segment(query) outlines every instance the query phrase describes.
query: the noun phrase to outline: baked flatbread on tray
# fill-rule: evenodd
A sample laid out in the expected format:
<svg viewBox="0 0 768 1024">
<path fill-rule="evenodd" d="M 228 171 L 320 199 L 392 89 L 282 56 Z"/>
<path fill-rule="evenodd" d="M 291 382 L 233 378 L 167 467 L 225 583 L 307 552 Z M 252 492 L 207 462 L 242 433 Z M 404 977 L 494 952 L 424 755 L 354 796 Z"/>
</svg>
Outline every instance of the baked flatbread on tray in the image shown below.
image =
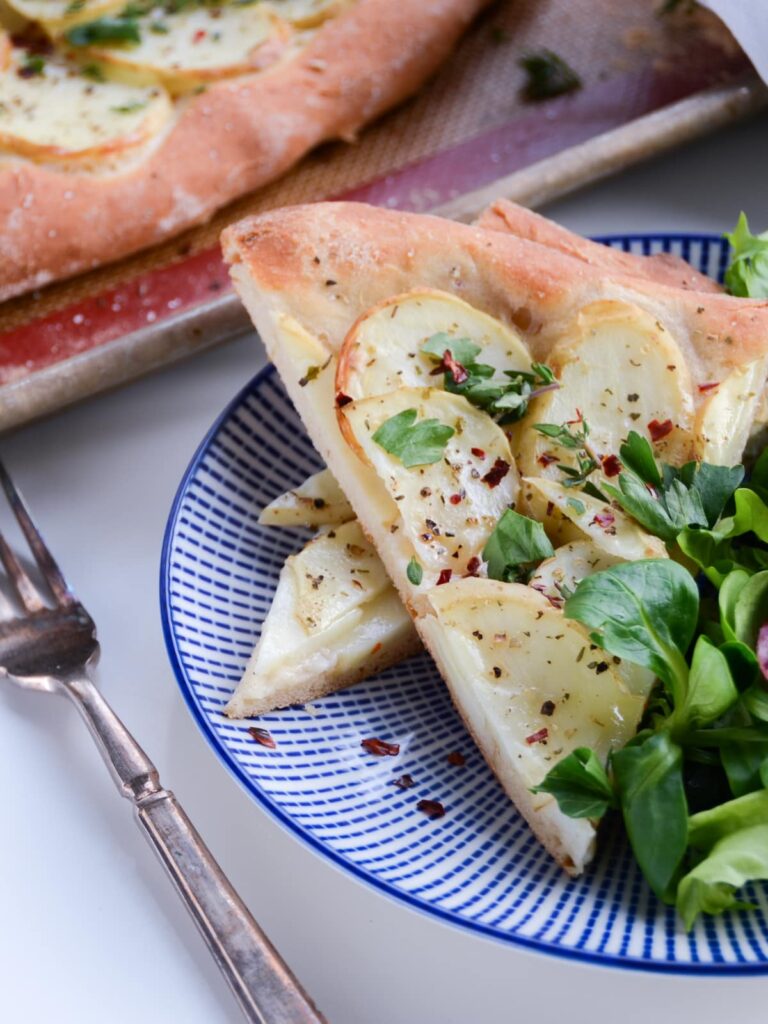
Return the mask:
<svg viewBox="0 0 768 1024">
<path fill-rule="evenodd" d="M 578 472 L 578 453 L 534 425 L 561 425 L 576 435 L 589 422 L 589 449 L 596 459 L 595 483 L 615 475 L 615 458 L 630 430 L 647 437 L 658 457 L 676 466 L 696 457 L 718 465 L 734 465 L 762 417 L 762 398 L 768 366 L 768 303 L 722 295 L 678 263 L 662 277 L 648 265 L 591 250 L 551 227 L 541 245 L 524 225 L 501 231 L 353 204 L 328 204 L 284 209 L 242 221 L 224 232 L 223 245 L 233 280 L 315 446 L 338 482 L 432 655 L 468 728 L 505 789 L 548 850 L 570 873 L 578 874 L 593 855 L 596 829 L 590 820 L 565 817 L 551 796 L 531 792 L 553 765 L 576 747 L 589 747 L 603 757 L 632 738 L 653 682 L 651 672 L 604 655 L 578 623 L 562 615 L 563 594 L 589 573 L 621 561 L 666 557 L 666 547 L 613 504 L 564 486 L 564 466 Z M 449 385 L 464 369 L 457 352 L 470 364 L 492 368 L 493 380 L 542 376 L 522 418 L 508 423 L 482 406 L 480 379 L 472 401 Z M 502 560 L 501 523 L 521 513 L 543 526 L 536 543 L 555 548 L 526 583 L 508 581 Z"/>
<path fill-rule="evenodd" d="M 446 57 L 462 32 L 488 0 L 374 0 L 136 0 L 7 0 L 0 10 L 0 300 L 118 258 L 161 241 L 209 217 L 227 202 L 276 178 L 313 147 L 326 140 L 352 139 L 361 127 L 415 91 Z"/>
</svg>

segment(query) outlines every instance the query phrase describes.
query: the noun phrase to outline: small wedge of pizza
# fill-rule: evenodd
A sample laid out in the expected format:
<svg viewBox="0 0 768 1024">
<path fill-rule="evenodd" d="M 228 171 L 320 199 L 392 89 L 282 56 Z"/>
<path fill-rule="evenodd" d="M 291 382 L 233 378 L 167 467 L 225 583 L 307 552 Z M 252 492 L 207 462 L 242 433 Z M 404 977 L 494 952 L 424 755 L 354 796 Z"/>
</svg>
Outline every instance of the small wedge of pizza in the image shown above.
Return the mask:
<svg viewBox="0 0 768 1024">
<path fill-rule="evenodd" d="M 579 580 L 616 562 L 667 558 L 665 545 L 607 497 L 623 445 L 632 434 L 655 457 L 675 468 L 697 459 L 728 466 L 738 462 L 758 416 L 768 368 L 768 303 L 664 284 L 634 268 L 600 265 L 516 235 L 353 204 L 321 204 L 278 211 L 234 225 L 222 238 L 232 277 L 318 451 L 348 498 L 367 540 L 373 544 L 475 740 L 507 792 L 548 850 L 572 875 L 581 872 L 595 850 L 594 822 L 566 817 L 549 794 L 535 791 L 552 765 L 577 748 L 588 747 L 603 759 L 633 737 L 653 682 L 652 673 L 603 654 L 584 627 L 563 614 L 564 597 Z M 520 562 L 537 564 L 535 572 L 520 572 Z"/>
<path fill-rule="evenodd" d="M 315 146 L 329 139 L 353 139 L 360 128 L 415 91 L 437 68 L 487 0 L 407 0 L 395 8 L 388 0 L 131 0 L 5 0 L 0 11 L 0 300 L 135 252 L 202 222 L 226 203 L 278 177 Z"/>
</svg>

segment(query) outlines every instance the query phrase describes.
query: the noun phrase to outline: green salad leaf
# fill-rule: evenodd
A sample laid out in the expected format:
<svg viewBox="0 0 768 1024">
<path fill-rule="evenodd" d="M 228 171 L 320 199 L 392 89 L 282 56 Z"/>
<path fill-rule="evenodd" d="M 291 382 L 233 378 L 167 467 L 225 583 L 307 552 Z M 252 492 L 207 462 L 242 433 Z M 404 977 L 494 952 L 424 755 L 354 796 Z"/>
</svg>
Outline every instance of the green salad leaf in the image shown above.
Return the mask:
<svg viewBox="0 0 768 1024">
<path fill-rule="evenodd" d="M 560 761 L 548 774 L 541 784 L 531 789 L 535 793 L 548 793 L 556 797 L 560 810 L 571 817 L 597 819 L 602 817 L 609 808 L 616 805 L 614 790 L 605 768 L 600 760 L 592 750 L 582 747 L 575 750 Z"/>
<path fill-rule="evenodd" d="M 674 561 L 666 559 L 651 559 L 616 565 L 587 577 L 580 582 L 563 607 L 566 617 L 575 619 L 593 630 L 593 639 L 613 654 L 649 668 L 670 687 L 678 702 L 684 698 L 688 679 L 688 668 L 685 656 L 696 628 L 699 602 L 697 588 L 689 572 Z"/>
<path fill-rule="evenodd" d="M 691 929 L 699 913 L 719 914 L 728 909 L 749 909 L 754 905 L 739 900 L 735 892 L 748 881 L 768 879 L 768 823 L 739 830 L 728 835 L 715 844 L 708 856 L 680 880 L 677 895 L 677 907 L 687 929 Z"/>
<path fill-rule="evenodd" d="M 687 847 L 688 810 L 682 774 L 683 757 L 681 748 L 673 742 L 668 731 L 662 731 L 645 738 L 641 736 L 614 754 L 612 760 L 624 821 L 633 851 L 646 878 L 659 898 L 667 898 L 669 888 L 681 864 Z"/>
<path fill-rule="evenodd" d="M 755 298 L 768 298 L 768 231 L 756 236 L 751 233 L 746 215 L 742 211 L 733 232 L 725 235 L 733 249 L 730 263 L 725 274 L 725 285 L 729 292 L 735 296 Z"/>
</svg>

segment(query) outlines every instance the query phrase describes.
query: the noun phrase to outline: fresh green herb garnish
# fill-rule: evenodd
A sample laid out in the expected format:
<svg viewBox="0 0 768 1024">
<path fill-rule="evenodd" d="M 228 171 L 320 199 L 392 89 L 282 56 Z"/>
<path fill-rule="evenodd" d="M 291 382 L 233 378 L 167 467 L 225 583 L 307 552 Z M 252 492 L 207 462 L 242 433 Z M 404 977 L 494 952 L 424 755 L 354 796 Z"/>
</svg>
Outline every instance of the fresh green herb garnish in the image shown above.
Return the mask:
<svg viewBox="0 0 768 1024">
<path fill-rule="evenodd" d="M 417 409 L 406 409 L 384 422 L 371 437 L 383 449 L 397 458 L 407 468 L 435 463 L 442 459 L 446 443 L 455 433 L 454 428 L 440 423 L 435 419 L 428 419 L 417 421 Z"/>
<path fill-rule="evenodd" d="M 542 560 L 553 555 L 554 551 L 541 523 L 508 508 L 499 519 L 482 552 L 483 558 L 487 563 L 487 570 L 489 578 L 512 582 L 527 578 L 530 570 Z"/>
<path fill-rule="evenodd" d="M 557 468 L 564 474 L 563 485 L 567 487 L 584 487 L 588 482 L 590 476 L 601 467 L 600 459 L 591 446 L 589 440 L 589 425 L 580 413 L 578 419 L 561 425 L 551 424 L 535 424 L 534 429 L 551 440 L 556 445 L 574 453 L 577 465 L 558 464 Z M 588 488 L 588 492 L 602 499 L 605 497 L 593 485 Z"/>
<path fill-rule="evenodd" d="M 120 44 L 129 43 L 138 44 L 141 40 L 139 25 L 135 16 L 130 16 L 124 11 L 121 15 L 114 17 L 105 17 L 74 26 L 67 31 L 65 35 L 66 40 L 74 47 L 84 47 L 99 43 L 107 43 Z"/>
<path fill-rule="evenodd" d="M 147 101 L 135 101 L 124 105 L 114 106 L 110 108 L 113 112 L 124 114 L 129 114 L 137 112 L 144 109 L 147 105 Z"/>
<path fill-rule="evenodd" d="M 768 298 L 768 231 L 756 236 L 750 232 L 746 215 L 741 212 L 736 226 L 732 233 L 724 235 L 733 248 L 731 260 L 725 274 L 725 285 L 730 293 L 738 297 Z"/>
<path fill-rule="evenodd" d="M 406 570 L 407 579 L 415 586 L 419 586 L 421 584 L 423 577 L 423 568 L 414 556 L 409 561 Z"/>
<path fill-rule="evenodd" d="M 678 468 L 664 464 L 657 466 L 650 442 L 632 430 L 619 452 L 623 469 L 618 478 L 618 488 L 605 482 L 601 486 L 603 491 L 645 528 L 669 544 L 673 544 L 686 527 L 713 527 L 745 475 L 742 467 L 721 467 L 692 461 Z"/>
<path fill-rule="evenodd" d="M 25 57 L 24 62 L 19 70 L 19 74 L 23 77 L 29 78 L 30 77 L 43 76 L 46 62 L 42 55 L 29 53 Z"/>
<path fill-rule="evenodd" d="M 525 415 L 530 399 L 559 387 L 552 371 L 543 364 L 533 362 L 530 371 L 504 371 L 499 377 L 494 366 L 475 362 L 482 348 L 468 338 L 456 337 L 440 332 L 430 337 L 421 347 L 421 352 L 438 362 L 437 370 L 444 369 L 444 387 L 452 393 L 459 394 L 494 418 L 502 425 L 518 421 Z"/>
<path fill-rule="evenodd" d="M 582 85 L 580 77 L 559 55 L 548 49 L 542 49 L 522 56 L 519 63 L 527 74 L 527 82 L 523 92 L 527 99 L 535 101 L 551 98 L 579 89 Z"/>
</svg>

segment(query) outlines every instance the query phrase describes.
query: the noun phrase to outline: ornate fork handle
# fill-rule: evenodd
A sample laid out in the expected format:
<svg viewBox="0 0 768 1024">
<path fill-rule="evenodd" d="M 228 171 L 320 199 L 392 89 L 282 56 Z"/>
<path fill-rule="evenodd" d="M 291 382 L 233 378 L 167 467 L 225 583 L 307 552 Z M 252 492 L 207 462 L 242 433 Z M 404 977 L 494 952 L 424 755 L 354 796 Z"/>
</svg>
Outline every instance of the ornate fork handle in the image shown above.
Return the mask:
<svg viewBox="0 0 768 1024">
<path fill-rule="evenodd" d="M 324 1024 L 324 1020 L 236 893 L 172 793 L 161 787 L 156 769 L 89 678 L 79 677 L 63 681 L 63 690 L 73 700 L 85 720 L 122 795 L 133 802 L 138 821 L 167 870 L 249 1021 L 259 1024 Z"/>
</svg>

